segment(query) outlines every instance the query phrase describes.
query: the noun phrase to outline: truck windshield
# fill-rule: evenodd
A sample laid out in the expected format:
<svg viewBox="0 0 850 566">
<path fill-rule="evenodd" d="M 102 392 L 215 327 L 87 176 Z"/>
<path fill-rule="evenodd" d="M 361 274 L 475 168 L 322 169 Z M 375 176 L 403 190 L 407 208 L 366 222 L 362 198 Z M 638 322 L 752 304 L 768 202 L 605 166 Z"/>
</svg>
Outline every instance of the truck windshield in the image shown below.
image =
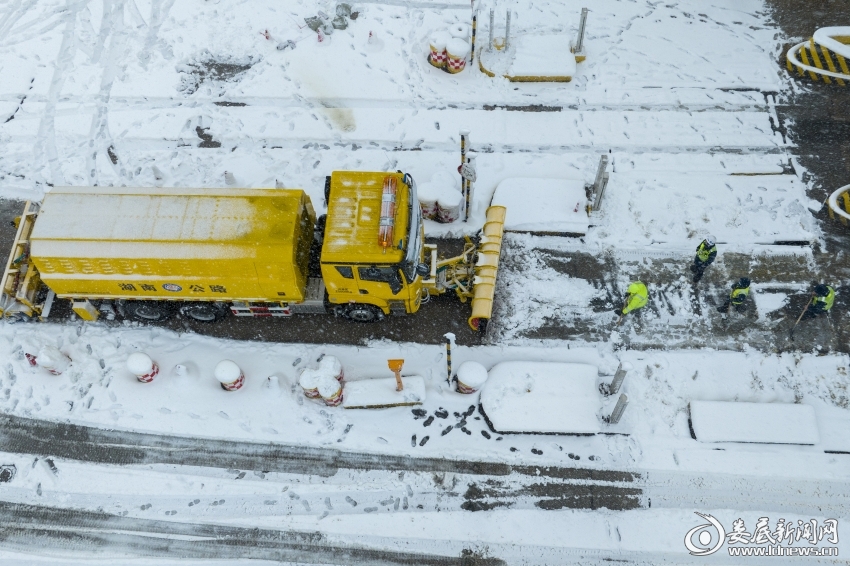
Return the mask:
<svg viewBox="0 0 850 566">
<path fill-rule="evenodd" d="M 409 196 L 408 203 L 410 220 L 405 259 L 400 266 L 408 282 L 413 282 L 416 277 L 416 268 L 421 258 L 423 242 L 422 239 L 422 217 L 415 182 L 410 174 L 405 174 L 404 181 L 409 187 Z"/>
</svg>

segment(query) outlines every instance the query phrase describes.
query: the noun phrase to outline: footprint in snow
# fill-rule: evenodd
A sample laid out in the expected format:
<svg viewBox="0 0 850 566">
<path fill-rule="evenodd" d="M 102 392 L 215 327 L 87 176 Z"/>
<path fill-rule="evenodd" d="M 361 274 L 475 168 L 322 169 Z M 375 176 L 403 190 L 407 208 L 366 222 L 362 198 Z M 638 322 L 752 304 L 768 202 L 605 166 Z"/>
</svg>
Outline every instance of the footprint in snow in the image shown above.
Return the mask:
<svg viewBox="0 0 850 566">
<path fill-rule="evenodd" d="M 230 419 L 229 415 L 223 411 L 219 411 L 219 413 L 218 413 L 220 417 L 225 419 L 228 420 Z"/>
</svg>

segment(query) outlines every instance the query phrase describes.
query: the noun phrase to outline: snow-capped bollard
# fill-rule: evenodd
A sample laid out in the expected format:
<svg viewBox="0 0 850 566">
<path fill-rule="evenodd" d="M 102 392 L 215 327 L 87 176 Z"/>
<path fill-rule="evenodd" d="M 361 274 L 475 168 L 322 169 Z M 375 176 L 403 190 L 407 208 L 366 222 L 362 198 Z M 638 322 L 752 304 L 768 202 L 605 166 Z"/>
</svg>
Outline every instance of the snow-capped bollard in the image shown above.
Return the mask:
<svg viewBox="0 0 850 566">
<path fill-rule="evenodd" d="M 433 35 L 429 41 L 430 52 L 428 59 L 431 65 L 440 69 L 445 69 L 446 63 L 446 45 L 450 38 L 448 34 L 444 32 L 438 32 Z"/>
<path fill-rule="evenodd" d="M 443 336 L 446 348 L 447 379 L 450 386 L 452 379 L 452 370 L 451 349 L 456 337 L 453 333 L 447 333 Z"/>
<path fill-rule="evenodd" d="M 462 39 L 456 38 L 452 38 L 446 45 L 446 53 L 447 57 L 446 66 L 446 70 L 452 74 L 457 74 L 464 70 L 470 50 L 470 46 L 468 42 Z"/>
<path fill-rule="evenodd" d="M 618 399 L 617 403 L 614 408 L 610 416 L 606 419 L 609 424 L 617 424 L 621 418 L 628 404 L 628 397 L 626 394 L 622 394 Z"/>
<path fill-rule="evenodd" d="M 449 29 L 449 33 L 451 37 L 461 39 L 468 42 L 470 35 L 470 26 L 466 24 L 462 23 L 458 23 L 453 25 Z"/>
<path fill-rule="evenodd" d="M 241 388 L 244 384 L 245 379 L 244 374 L 237 364 L 230 360 L 222 360 L 216 365 L 214 373 L 215 377 L 220 383 L 222 388 L 227 391 L 235 391 Z"/>
<path fill-rule="evenodd" d="M 71 359 L 56 348 L 51 346 L 43 346 L 39 351 L 36 358 L 39 365 L 54 375 L 60 375 L 67 369 L 71 362 Z"/>
<path fill-rule="evenodd" d="M 457 392 L 465 394 L 471 394 L 476 392 L 483 386 L 487 379 L 488 375 L 486 368 L 482 364 L 472 361 L 463 362 L 458 368 L 457 375 Z"/>
<path fill-rule="evenodd" d="M 627 362 L 626 364 L 620 364 L 611 383 L 607 388 L 606 395 L 612 395 L 618 392 L 628 372 L 632 368 L 631 364 Z"/>
<path fill-rule="evenodd" d="M 305 396 L 309 398 L 317 398 L 321 397 L 318 389 L 321 373 L 311 368 L 304 368 L 301 372 L 299 378 L 299 384 L 302 388 Z"/>
<path fill-rule="evenodd" d="M 340 361 L 334 356 L 324 356 L 319 363 L 319 370 L 332 375 L 337 381 L 342 382 L 344 379 L 344 370 Z"/>
<path fill-rule="evenodd" d="M 329 406 L 337 406 L 341 404 L 343 400 L 343 387 L 341 383 L 328 374 L 321 374 L 318 385 L 318 390 L 325 404 Z"/>
<path fill-rule="evenodd" d="M 127 360 L 127 369 L 141 382 L 150 384 L 159 372 L 159 366 L 147 355 L 141 352 L 137 352 L 130 355 Z"/>
</svg>

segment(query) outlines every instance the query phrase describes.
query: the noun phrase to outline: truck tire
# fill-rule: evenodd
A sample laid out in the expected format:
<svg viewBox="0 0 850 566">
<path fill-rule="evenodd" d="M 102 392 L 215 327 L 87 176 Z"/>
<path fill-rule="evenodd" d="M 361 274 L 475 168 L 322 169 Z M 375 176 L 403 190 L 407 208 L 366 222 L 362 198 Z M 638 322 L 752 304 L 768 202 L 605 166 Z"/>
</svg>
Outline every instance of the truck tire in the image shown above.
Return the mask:
<svg viewBox="0 0 850 566">
<path fill-rule="evenodd" d="M 199 322 L 210 323 L 218 321 L 225 317 L 228 312 L 227 308 L 214 303 L 198 302 L 181 306 L 179 310 L 182 316 Z"/>
<path fill-rule="evenodd" d="M 140 322 L 157 322 L 166 320 L 172 317 L 174 313 L 174 309 L 172 305 L 164 302 L 152 301 L 129 301 L 124 304 L 124 309 L 125 317 Z"/>
<path fill-rule="evenodd" d="M 381 321 L 384 317 L 384 313 L 377 307 L 372 305 L 356 303 L 345 307 L 342 309 L 342 316 L 351 321 L 366 323 L 372 323 Z"/>
</svg>

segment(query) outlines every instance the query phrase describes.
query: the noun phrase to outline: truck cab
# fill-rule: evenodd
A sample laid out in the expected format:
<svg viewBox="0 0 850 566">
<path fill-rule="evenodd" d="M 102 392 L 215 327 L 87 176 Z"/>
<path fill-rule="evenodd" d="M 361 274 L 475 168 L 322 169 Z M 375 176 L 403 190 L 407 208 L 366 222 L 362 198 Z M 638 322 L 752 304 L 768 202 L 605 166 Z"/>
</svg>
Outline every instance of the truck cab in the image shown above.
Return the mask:
<svg viewBox="0 0 850 566">
<path fill-rule="evenodd" d="M 349 319 L 366 322 L 380 319 L 389 314 L 400 315 L 415 313 L 419 309 L 423 292 L 422 283 L 424 252 L 424 229 L 414 181 L 410 175 L 391 172 L 385 173 L 338 171 L 331 174 L 326 193 L 328 210 L 324 228 L 320 260 L 322 278 L 327 291 L 327 300 L 337 313 Z"/>
</svg>

